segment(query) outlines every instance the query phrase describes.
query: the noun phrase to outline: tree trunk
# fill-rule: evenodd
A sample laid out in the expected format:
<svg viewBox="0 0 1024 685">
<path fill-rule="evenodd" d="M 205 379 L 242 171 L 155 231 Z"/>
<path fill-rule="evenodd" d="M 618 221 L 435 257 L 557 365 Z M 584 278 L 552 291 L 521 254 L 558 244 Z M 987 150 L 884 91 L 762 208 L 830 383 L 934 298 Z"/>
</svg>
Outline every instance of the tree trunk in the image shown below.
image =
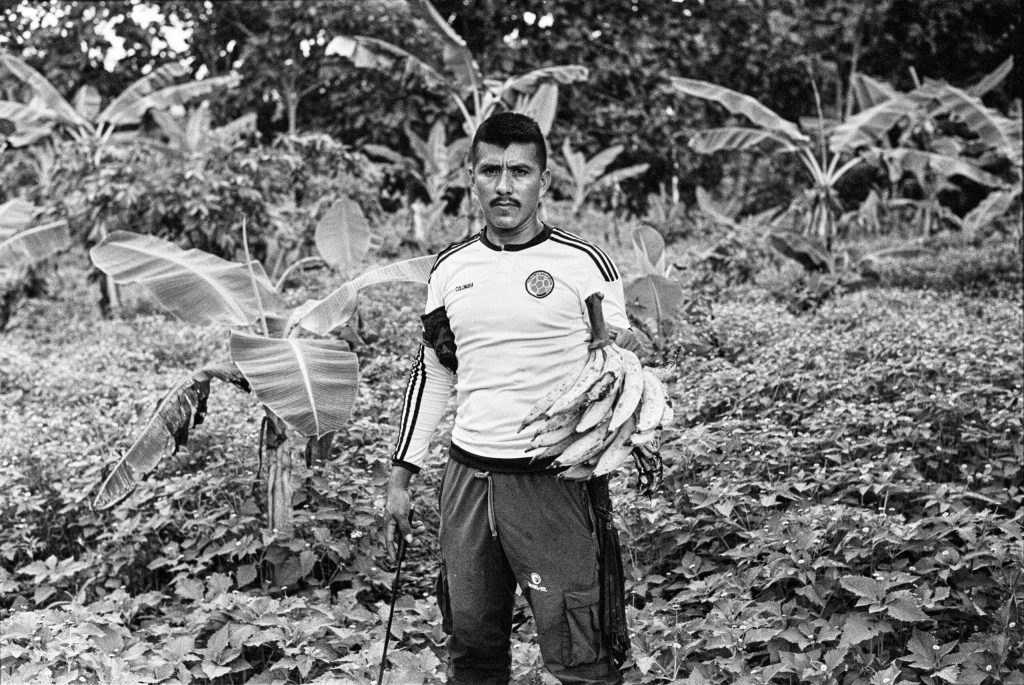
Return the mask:
<svg viewBox="0 0 1024 685">
<path fill-rule="evenodd" d="M 267 503 L 268 525 L 280 538 L 287 539 L 291 537 L 293 530 L 292 507 L 292 455 L 289 442 L 286 440 L 275 446 L 268 446 L 267 453 L 269 464 L 267 483 Z"/>
</svg>

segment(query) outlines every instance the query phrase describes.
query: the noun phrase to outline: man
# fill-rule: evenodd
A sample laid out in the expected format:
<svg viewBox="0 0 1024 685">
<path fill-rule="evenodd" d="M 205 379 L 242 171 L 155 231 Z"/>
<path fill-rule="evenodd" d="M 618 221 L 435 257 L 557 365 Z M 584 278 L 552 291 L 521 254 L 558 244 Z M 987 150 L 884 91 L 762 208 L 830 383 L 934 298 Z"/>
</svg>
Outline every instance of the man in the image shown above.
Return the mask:
<svg viewBox="0 0 1024 685">
<path fill-rule="evenodd" d="M 593 487 L 557 478 L 549 459 L 533 462 L 525 453 L 531 437 L 518 429 L 528 410 L 588 352 L 589 329 L 585 298 L 595 291 L 603 292 L 604 315 L 619 344 L 637 350 L 637 341 L 628 328 L 621 280 L 614 264 L 599 248 L 570 233 L 544 224 L 537 217 L 539 201 L 550 185 L 544 138 L 535 120 L 507 111 L 493 116 L 481 124 L 471 146 L 472 190 L 483 211 L 486 227 L 478 234 L 441 251 L 429 278 L 423 342 L 411 372 L 387 496 L 390 534 L 395 528 L 411 543 L 409 480 L 423 464 L 429 441 L 442 416 L 453 382 L 459 404 L 440 497 L 442 569 L 437 587 L 449 649 L 449 682 L 458 685 L 507 685 L 510 675 L 510 632 L 517 584 L 531 604 L 545 666 L 562 683 L 621 683 L 616 663 L 628 638 L 622 621 L 618 642 L 609 641 L 606 604 L 615 602 L 621 616 L 621 593 L 606 599 L 601 579 L 620 573 L 617 538 L 609 545 L 596 516 L 611 530 L 609 510 L 595 511 Z"/>
</svg>

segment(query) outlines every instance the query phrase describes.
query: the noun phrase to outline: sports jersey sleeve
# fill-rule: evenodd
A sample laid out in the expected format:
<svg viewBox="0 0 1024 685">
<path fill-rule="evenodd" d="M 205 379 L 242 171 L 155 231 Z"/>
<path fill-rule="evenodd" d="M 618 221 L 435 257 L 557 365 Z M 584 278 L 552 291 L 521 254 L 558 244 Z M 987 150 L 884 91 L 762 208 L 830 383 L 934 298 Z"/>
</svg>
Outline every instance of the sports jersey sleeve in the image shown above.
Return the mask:
<svg viewBox="0 0 1024 685">
<path fill-rule="evenodd" d="M 427 289 L 424 341 L 420 346 L 410 372 L 404 399 L 398 439 L 392 458 L 392 463 L 418 473 L 425 460 L 430 441 L 444 414 L 454 381 L 454 373 L 442 363 L 434 349 L 434 341 L 429 329 L 435 327 L 427 322 L 429 315 L 439 310 L 443 314 L 443 299 L 440 294 L 439 276 L 433 273 Z"/>
<path fill-rule="evenodd" d="M 443 366 L 432 349 L 421 344 L 410 373 L 405 395 L 398 439 L 392 458 L 392 463 L 417 473 L 423 466 L 430 441 L 444 414 L 453 383 L 454 374 Z"/>
<path fill-rule="evenodd" d="M 604 296 L 602 307 L 604 318 L 607 325 L 623 329 L 630 329 L 630 324 L 626 314 L 624 288 L 621 277 L 617 269 L 612 265 L 606 269 L 593 269 L 588 271 L 588 277 L 585 282 L 582 294 L 583 298 L 595 292 L 602 292 Z"/>
</svg>

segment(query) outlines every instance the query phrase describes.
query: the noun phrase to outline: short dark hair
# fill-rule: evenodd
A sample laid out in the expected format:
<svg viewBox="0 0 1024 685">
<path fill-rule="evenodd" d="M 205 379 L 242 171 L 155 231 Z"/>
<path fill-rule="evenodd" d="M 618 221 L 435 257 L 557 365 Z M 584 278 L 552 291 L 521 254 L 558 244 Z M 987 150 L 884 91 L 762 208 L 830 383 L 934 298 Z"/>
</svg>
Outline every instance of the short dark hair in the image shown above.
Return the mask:
<svg viewBox="0 0 1024 685">
<path fill-rule="evenodd" d="M 471 147 L 471 163 L 475 164 L 478 146 L 482 143 L 497 145 L 503 148 L 515 143 L 526 144 L 533 144 L 536 149 L 541 170 L 546 169 L 547 161 L 547 152 L 545 138 L 537 122 L 532 118 L 526 115 L 514 112 L 504 111 L 493 115 L 480 124 L 474 136 Z"/>
</svg>

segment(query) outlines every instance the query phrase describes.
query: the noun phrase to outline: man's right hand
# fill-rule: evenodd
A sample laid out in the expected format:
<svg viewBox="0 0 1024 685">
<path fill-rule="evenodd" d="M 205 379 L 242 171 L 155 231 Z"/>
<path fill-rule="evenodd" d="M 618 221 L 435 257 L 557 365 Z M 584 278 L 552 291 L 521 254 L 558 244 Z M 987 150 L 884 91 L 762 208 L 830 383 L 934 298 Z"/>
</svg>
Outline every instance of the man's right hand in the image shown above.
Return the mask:
<svg viewBox="0 0 1024 685">
<path fill-rule="evenodd" d="M 396 541 L 403 538 L 407 545 L 413 541 L 413 534 L 422 532 L 425 528 L 422 522 L 414 522 L 410 520 L 411 506 L 411 499 L 409 491 L 409 484 L 412 474 L 410 470 L 397 466 L 393 466 L 391 472 L 386 495 L 386 529 L 385 542 L 391 555 L 396 556 Z"/>
</svg>

